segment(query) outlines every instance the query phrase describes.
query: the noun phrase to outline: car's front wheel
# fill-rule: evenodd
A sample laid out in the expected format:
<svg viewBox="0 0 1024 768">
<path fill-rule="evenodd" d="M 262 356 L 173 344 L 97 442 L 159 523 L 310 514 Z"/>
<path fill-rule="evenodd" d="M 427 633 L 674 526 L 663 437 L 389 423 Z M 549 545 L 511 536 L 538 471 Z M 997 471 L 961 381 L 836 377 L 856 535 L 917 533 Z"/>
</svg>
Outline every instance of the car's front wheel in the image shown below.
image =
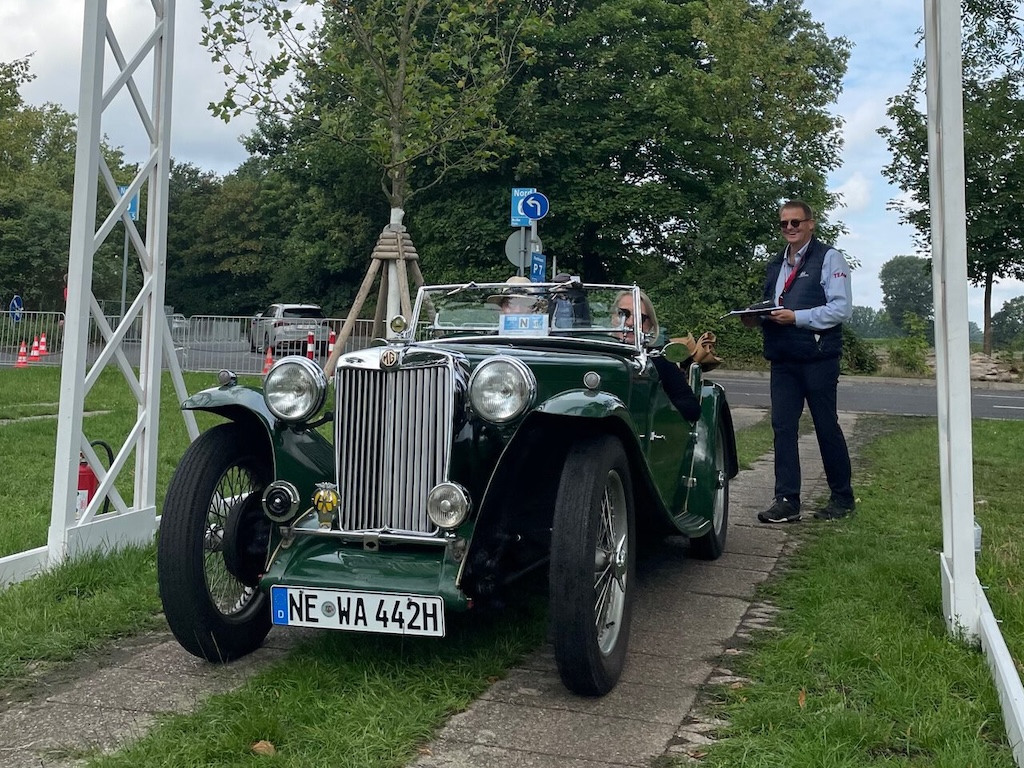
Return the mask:
<svg viewBox="0 0 1024 768">
<path fill-rule="evenodd" d="M 550 598 L 556 660 L 563 684 L 579 695 L 604 695 L 615 687 L 624 666 L 630 628 L 635 577 L 635 527 L 632 490 L 627 457 L 620 442 L 612 436 L 595 436 L 578 441 L 570 451 L 562 472 L 555 507 L 551 545 Z"/>
<path fill-rule="evenodd" d="M 231 661 L 260 647 L 272 624 L 267 597 L 258 590 L 258 578 L 265 566 L 271 526 L 261 511 L 261 494 L 271 474 L 269 460 L 254 449 L 252 437 L 241 424 L 220 424 L 203 433 L 187 450 L 170 481 L 163 508 L 157 551 L 157 571 L 159 590 L 167 623 L 179 643 L 192 654 L 213 661 Z"/>
</svg>

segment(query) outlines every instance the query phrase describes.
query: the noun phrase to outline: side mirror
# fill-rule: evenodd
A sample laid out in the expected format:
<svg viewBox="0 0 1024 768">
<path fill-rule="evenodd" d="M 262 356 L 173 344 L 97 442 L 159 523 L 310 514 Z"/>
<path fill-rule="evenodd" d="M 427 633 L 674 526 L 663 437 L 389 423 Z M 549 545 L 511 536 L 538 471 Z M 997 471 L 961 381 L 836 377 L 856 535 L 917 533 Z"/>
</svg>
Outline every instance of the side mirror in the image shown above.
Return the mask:
<svg viewBox="0 0 1024 768">
<path fill-rule="evenodd" d="M 685 344 L 678 342 L 671 342 L 663 346 L 662 353 L 667 360 L 677 365 L 685 361 L 691 354 L 688 348 Z"/>
</svg>

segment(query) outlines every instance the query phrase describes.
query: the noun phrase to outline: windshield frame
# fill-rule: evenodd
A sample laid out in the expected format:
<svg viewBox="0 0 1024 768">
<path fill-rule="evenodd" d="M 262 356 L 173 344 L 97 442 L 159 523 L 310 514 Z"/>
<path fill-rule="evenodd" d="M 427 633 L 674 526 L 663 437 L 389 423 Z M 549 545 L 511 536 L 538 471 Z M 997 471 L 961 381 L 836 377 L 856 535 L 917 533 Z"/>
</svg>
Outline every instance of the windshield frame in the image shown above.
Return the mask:
<svg viewBox="0 0 1024 768">
<path fill-rule="evenodd" d="M 639 353 L 650 349 L 656 338 L 656 333 L 633 333 L 633 342 L 627 342 L 614 337 L 615 333 L 626 334 L 634 327 L 621 318 L 618 325 L 590 325 L 586 327 L 552 327 L 544 323 L 544 333 L 518 333 L 514 335 L 499 334 L 497 323 L 461 324 L 459 335 L 435 335 L 425 341 L 478 342 L 482 340 L 492 343 L 498 338 L 503 343 L 514 342 L 536 343 L 541 340 L 562 340 L 576 342 L 586 342 L 619 350 L 627 349 Z M 482 296 L 499 294 L 509 289 L 508 282 L 471 282 L 421 286 L 417 293 L 408 335 L 413 338 L 423 333 L 447 332 L 446 326 L 437 325 L 433 297 L 453 296 L 470 290 Z M 586 291 L 589 295 L 601 292 L 614 293 L 617 298 L 621 292 L 632 292 L 634 308 L 643 306 L 638 285 L 607 283 L 593 284 L 573 281 L 568 284 L 570 288 Z M 563 282 L 531 282 L 517 287 L 531 291 L 550 293 L 568 286 Z M 601 338 L 606 332 L 610 338 Z"/>
</svg>

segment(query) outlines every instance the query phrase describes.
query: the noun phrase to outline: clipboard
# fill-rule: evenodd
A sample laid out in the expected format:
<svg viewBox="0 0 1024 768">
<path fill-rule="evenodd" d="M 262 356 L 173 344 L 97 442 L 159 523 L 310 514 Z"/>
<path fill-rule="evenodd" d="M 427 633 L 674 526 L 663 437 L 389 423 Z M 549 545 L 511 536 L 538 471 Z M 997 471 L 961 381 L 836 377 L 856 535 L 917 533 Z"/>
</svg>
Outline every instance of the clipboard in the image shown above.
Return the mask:
<svg viewBox="0 0 1024 768">
<path fill-rule="evenodd" d="M 722 316 L 720 320 L 728 317 L 757 316 L 766 315 L 776 310 L 784 308 L 769 302 L 760 302 L 743 309 L 734 310 Z"/>
</svg>

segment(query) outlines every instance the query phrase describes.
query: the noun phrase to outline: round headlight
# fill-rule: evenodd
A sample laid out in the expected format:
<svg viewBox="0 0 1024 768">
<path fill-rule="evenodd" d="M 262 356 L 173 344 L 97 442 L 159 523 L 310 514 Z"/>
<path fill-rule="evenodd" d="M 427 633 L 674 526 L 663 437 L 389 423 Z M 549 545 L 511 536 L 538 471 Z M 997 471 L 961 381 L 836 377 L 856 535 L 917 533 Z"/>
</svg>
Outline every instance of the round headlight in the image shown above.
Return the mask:
<svg viewBox="0 0 1024 768">
<path fill-rule="evenodd" d="M 457 484 L 449 482 L 443 482 L 432 488 L 428 495 L 427 502 L 427 513 L 433 523 L 443 529 L 452 529 L 461 524 L 467 517 L 470 506 L 470 501 L 466 490 Z"/>
<path fill-rule="evenodd" d="M 531 405 L 536 394 L 536 379 L 529 367 L 519 360 L 511 357 L 498 356 L 489 359 L 480 364 L 472 374 L 469 384 L 469 394 L 472 407 L 481 418 L 494 423 L 505 423 L 520 417 Z"/>
<path fill-rule="evenodd" d="M 264 399 L 271 412 L 277 417 L 286 421 L 301 421 L 309 418 L 319 411 L 325 402 L 327 391 L 327 378 L 321 368 L 315 363 L 307 358 L 296 356 L 289 356 L 283 358 L 272 366 L 264 381 Z"/>
<path fill-rule="evenodd" d="M 396 315 L 391 320 L 389 324 L 390 329 L 393 333 L 398 334 L 402 333 L 408 326 L 406 319 L 401 315 Z"/>
</svg>

